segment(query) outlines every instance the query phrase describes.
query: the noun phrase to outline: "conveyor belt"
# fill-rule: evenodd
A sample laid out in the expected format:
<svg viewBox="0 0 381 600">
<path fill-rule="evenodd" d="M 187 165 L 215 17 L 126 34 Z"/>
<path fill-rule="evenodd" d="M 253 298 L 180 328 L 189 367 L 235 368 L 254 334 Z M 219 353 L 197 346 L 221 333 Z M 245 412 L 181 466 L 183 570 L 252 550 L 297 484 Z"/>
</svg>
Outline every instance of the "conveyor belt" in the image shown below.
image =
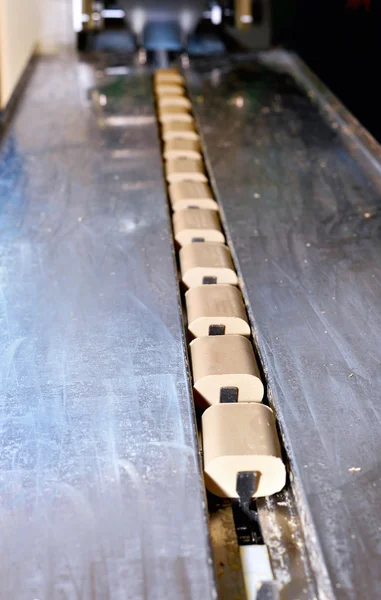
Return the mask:
<svg viewBox="0 0 381 600">
<path fill-rule="evenodd" d="M 338 103 L 327 94 L 323 86 L 315 87 L 311 78 L 289 56 L 269 55 L 259 62 L 256 58 L 193 62 L 188 78 L 205 144 L 205 150 L 244 285 L 269 386 L 269 395 L 277 411 L 294 475 L 293 482 L 305 528 L 306 539 L 321 598 L 334 597 L 347 600 L 379 597 L 381 584 L 380 563 L 381 532 L 380 519 L 381 386 L 380 315 L 381 248 L 379 231 L 380 199 L 380 149 Z M 322 99 L 328 114 L 324 117 L 306 95 Z M 295 84 L 294 73 L 311 86 L 304 92 Z M 278 73 L 283 61 L 290 66 Z"/>
<path fill-rule="evenodd" d="M 98 68 L 96 81 L 93 67 L 69 59 L 40 61 L 9 130 L 4 135 L 0 159 L 1 361 L 0 540 L 1 599 L 8 600 L 59 600 L 212 598 L 214 588 L 188 380 L 173 253 L 150 76 L 132 70 L 127 77 L 111 77 Z"/>
<path fill-rule="evenodd" d="M 172 212 L 173 233 L 178 256 L 186 318 L 195 405 L 202 439 L 203 464 L 211 522 L 213 512 L 229 541 L 222 543 L 236 557 L 234 561 L 242 570 L 245 589 L 239 576 L 232 576 L 231 561 L 218 558 L 222 546 L 211 537 L 214 562 L 217 574 L 217 591 L 220 599 L 244 595 L 249 600 L 255 600 L 268 592 L 266 587 L 271 586 L 276 600 L 280 586 L 274 579 L 269 549 L 265 544 L 255 499 L 275 496 L 285 488 L 287 475 L 273 411 L 265 403 L 265 391 L 254 350 L 250 328 L 237 276 L 219 216 L 219 207 L 213 196 L 199 141 L 199 135 L 184 84 L 184 79 L 177 69 L 158 69 L 153 77 L 158 118 L 161 128 L 164 173 Z M 282 534 L 291 537 L 291 527 L 282 526 Z M 281 535 L 271 526 L 273 535 L 281 545 Z M 308 593 L 307 585 L 303 583 L 300 598 Z M 230 539 L 234 528 L 236 542 Z M 227 570 L 229 577 L 221 578 Z M 274 562 L 280 559 L 278 551 Z M 298 566 L 299 574 L 304 567 Z"/>
<path fill-rule="evenodd" d="M 128 64 L 122 76 L 70 59 L 40 62 L 9 130 L 5 132 L 1 150 L 0 183 L 2 212 L 0 243 L 2 308 L 1 367 L 2 406 L 0 468 L 1 575 L 0 598 L 49 600 L 111 598 L 212 598 L 215 590 L 208 542 L 171 237 L 149 71 Z M 380 580 L 378 554 L 380 541 L 378 456 L 381 444 L 377 398 L 380 380 L 379 317 L 380 246 L 376 219 L 380 190 L 370 176 L 378 167 L 377 148 L 359 144 L 363 134 L 336 104 L 337 122 L 328 124 L 290 75 L 279 75 L 277 63 L 264 68 L 255 58 L 197 62 L 188 75 L 212 178 L 269 383 L 268 396 L 275 407 L 293 470 L 290 488 L 258 505 L 276 579 L 285 585 L 284 599 L 313 598 L 315 577 L 321 598 L 377 598 Z M 342 125 L 349 125 L 353 157 L 337 133 Z M 303 521 L 308 553 L 305 549 L 298 517 Z M 212 536 L 221 535 L 212 517 Z M 300 515 L 296 512 L 292 493 L 296 494 Z M 225 538 L 228 559 L 232 544 Z"/>
</svg>

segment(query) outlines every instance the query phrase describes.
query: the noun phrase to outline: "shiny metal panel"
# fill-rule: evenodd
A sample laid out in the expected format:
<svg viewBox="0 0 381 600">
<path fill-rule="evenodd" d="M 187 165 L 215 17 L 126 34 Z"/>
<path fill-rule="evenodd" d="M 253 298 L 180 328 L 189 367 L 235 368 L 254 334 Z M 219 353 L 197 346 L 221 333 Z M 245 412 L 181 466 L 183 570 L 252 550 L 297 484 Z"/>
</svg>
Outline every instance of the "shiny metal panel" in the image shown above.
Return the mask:
<svg viewBox="0 0 381 600">
<path fill-rule="evenodd" d="M 318 586 L 319 598 L 359 599 L 380 597 L 381 501 L 380 457 L 381 453 L 381 345 L 381 278 L 380 207 L 379 148 L 338 102 L 291 57 L 285 53 L 283 61 L 271 54 L 265 56 L 193 62 L 188 79 L 202 133 L 206 155 L 243 285 L 262 361 L 268 380 L 268 397 L 276 409 L 292 470 L 292 487 L 296 496 L 310 560 Z M 304 89 L 296 84 L 296 74 Z"/>
<path fill-rule="evenodd" d="M 93 67 L 70 58 L 40 61 L 10 127 L 3 137 L 0 158 L 0 287 L 1 291 L 0 370 L 1 379 L 0 454 L 0 599 L 55 600 L 213 598 L 214 589 L 188 375 L 185 359 L 174 259 L 149 74 L 129 68 L 125 77 L 111 77 Z"/>
</svg>

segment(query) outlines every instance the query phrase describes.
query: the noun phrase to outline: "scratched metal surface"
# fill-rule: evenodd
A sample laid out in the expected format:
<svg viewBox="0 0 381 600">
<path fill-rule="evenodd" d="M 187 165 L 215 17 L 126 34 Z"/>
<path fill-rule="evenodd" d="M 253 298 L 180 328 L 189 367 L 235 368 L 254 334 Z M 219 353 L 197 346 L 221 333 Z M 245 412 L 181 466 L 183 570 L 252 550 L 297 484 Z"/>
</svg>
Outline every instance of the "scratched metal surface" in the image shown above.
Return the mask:
<svg viewBox="0 0 381 600">
<path fill-rule="evenodd" d="M 0 456 L 0 599 L 57 600 L 211 598 L 214 592 L 202 498 L 202 493 L 182 338 L 172 246 L 149 76 L 132 71 L 124 77 L 94 77 L 94 68 L 69 58 L 40 61 L 8 131 L 2 141 L 0 160 L 0 287 L 1 291 L 0 368 L 1 381 Z"/>
<path fill-rule="evenodd" d="M 351 129 L 349 145 L 342 140 L 349 133 L 324 116 L 289 74 L 281 74 L 252 59 L 194 61 L 187 79 L 195 104 L 207 156 L 240 272 L 269 386 L 269 397 L 276 408 L 293 471 L 293 477 L 313 569 L 319 585 L 319 597 L 350 600 L 379 597 L 381 584 L 381 462 L 381 344 L 381 287 L 380 180 L 369 176 L 375 165 L 361 166 L 356 158 L 365 156 L 355 129 Z M 345 110 L 340 107 L 341 121 Z"/>
</svg>

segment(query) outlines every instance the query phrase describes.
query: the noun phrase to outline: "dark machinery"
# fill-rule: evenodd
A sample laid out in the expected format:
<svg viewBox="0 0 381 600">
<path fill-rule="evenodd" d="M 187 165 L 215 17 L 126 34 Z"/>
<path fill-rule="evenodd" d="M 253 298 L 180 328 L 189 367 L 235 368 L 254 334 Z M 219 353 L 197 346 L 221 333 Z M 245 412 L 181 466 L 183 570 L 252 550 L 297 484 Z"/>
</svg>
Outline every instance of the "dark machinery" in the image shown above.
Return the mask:
<svg viewBox="0 0 381 600">
<path fill-rule="evenodd" d="M 78 5 L 75 20 L 77 24 L 78 44 L 80 49 L 96 48 L 96 36 L 103 31 L 117 29 L 125 31 L 127 47 L 132 45 L 136 48 L 144 48 L 148 50 L 165 49 L 169 51 L 186 51 L 195 31 L 201 25 L 210 25 L 209 32 L 214 30 L 219 33 L 224 30 L 249 48 L 268 48 L 271 41 L 271 23 L 270 0 L 241 0 L 231 1 L 209 0 L 184 1 L 174 2 L 170 0 L 159 2 L 152 0 L 137 1 L 119 0 L 117 6 L 113 3 L 84 0 L 82 6 Z"/>
</svg>

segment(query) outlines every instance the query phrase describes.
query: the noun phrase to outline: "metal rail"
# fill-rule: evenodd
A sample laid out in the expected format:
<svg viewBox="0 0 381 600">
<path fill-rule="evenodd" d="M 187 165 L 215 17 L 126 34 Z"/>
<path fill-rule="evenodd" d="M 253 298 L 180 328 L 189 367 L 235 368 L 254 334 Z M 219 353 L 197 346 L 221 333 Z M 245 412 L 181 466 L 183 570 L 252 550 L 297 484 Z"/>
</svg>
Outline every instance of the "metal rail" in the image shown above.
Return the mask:
<svg viewBox="0 0 381 600">
<path fill-rule="evenodd" d="M 78 63 L 75 56 L 40 61 L 1 145 L 0 166 L 1 223 L 0 227 L 1 355 L 0 547 L 1 599 L 71 600 L 171 598 L 212 599 L 214 588 L 192 407 L 185 359 L 174 260 L 149 72 L 129 65 L 125 76 L 111 76 L 100 66 Z"/>
<path fill-rule="evenodd" d="M 381 441 L 379 394 L 380 386 L 380 267 L 379 218 L 380 179 L 376 177 L 380 152 L 378 145 L 328 92 L 289 54 L 272 54 L 193 61 L 187 80 L 194 99 L 205 152 L 236 259 L 269 386 L 269 399 L 275 408 L 293 472 L 292 483 L 304 529 L 305 541 L 321 598 L 352 600 L 379 595 L 380 498 L 379 460 Z"/>
</svg>

